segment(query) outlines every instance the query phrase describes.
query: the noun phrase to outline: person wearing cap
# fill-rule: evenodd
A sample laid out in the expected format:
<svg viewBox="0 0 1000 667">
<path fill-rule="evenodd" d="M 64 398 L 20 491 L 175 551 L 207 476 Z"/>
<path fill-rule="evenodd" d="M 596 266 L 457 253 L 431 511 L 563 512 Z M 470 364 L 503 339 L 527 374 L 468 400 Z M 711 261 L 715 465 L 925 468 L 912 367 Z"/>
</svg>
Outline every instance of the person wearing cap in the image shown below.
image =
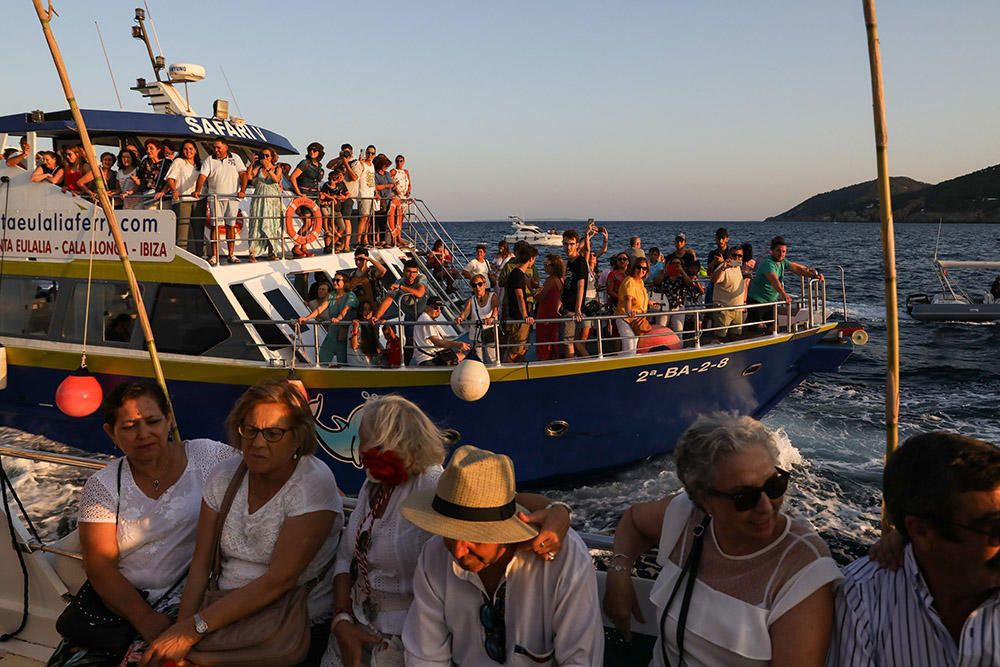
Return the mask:
<svg viewBox="0 0 1000 667">
<path fill-rule="evenodd" d="M 470 347 L 468 343 L 456 340 L 448 333 L 444 324 L 438 323 L 444 303 L 440 297 L 432 296 L 427 299 L 425 310 L 417 319 L 418 324 L 413 327 L 413 338 L 414 350 L 411 363 L 415 365 L 428 366 L 445 366 L 456 365 L 463 360 Z"/>
<path fill-rule="evenodd" d="M 456 450 L 434 489 L 411 494 L 401 507 L 404 518 L 435 536 L 424 545 L 414 573 L 414 600 L 405 621 L 402 638 L 408 667 L 463 665 L 534 664 L 587 667 L 603 664 L 604 637 L 593 564 L 585 544 L 572 529 L 567 533 L 559 556 L 546 561 L 534 557 L 529 547 L 538 531 L 523 520 L 523 509 L 516 502 L 513 463 L 505 456 L 465 445 Z"/>
<path fill-rule="evenodd" d="M 748 288 L 747 304 L 763 304 L 784 301 L 787 307 L 791 306 L 792 299 L 785 290 L 782 281 L 786 271 L 805 277 L 823 279 L 822 274 L 817 270 L 787 259 L 787 244 L 783 236 L 775 236 L 770 243 L 771 253 L 759 263 Z M 749 308 L 746 320 L 750 323 L 771 320 L 773 316 L 771 308 Z"/>
<path fill-rule="evenodd" d="M 697 255 L 695 251 L 686 245 L 686 234 L 682 231 L 677 234 L 675 238 L 675 251 L 666 256 L 665 261 L 668 265 L 672 258 L 676 258 L 680 260 L 685 273 L 690 276 L 694 276 L 693 266 L 697 259 Z"/>
<path fill-rule="evenodd" d="M 629 243 L 629 248 L 624 251 L 629 257 L 630 267 L 636 258 L 645 258 L 646 256 L 645 252 L 641 247 L 641 237 L 637 236 L 631 236 Z"/>
<path fill-rule="evenodd" d="M 729 234 L 727 229 L 721 227 L 716 230 L 715 237 L 716 247 L 709 252 L 707 260 L 707 271 L 709 275 L 713 274 L 718 265 L 725 262 L 729 239 Z"/>
</svg>

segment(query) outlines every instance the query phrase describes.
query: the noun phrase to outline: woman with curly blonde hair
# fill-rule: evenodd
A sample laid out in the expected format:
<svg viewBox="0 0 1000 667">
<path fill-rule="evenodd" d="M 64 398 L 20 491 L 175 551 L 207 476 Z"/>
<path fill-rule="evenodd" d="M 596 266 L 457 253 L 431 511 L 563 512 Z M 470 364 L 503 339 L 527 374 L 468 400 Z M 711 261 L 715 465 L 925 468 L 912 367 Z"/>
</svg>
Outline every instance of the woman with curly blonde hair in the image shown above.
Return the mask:
<svg viewBox="0 0 1000 667">
<path fill-rule="evenodd" d="M 417 405 L 397 394 L 370 399 L 364 406 L 358 430 L 359 452 L 367 477 L 358 495 L 358 502 L 343 533 L 334 569 L 334 611 L 331 640 L 322 661 L 324 667 L 362 664 L 403 664 L 402 629 L 413 598 L 413 574 L 422 546 L 433 536 L 404 519 L 400 511 L 403 503 L 412 493 L 436 488 L 445 457 L 445 435 Z M 546 508 L 547 498 L 532 494 L 518 494 L 518 502 L 534 512 L 522 519 L 542 522 L 542 530 L 532 547 L 539 555 L 558 549 L 569 527 L 569 512 L 559 507 Z M 544 549 L 537 544 L 545 541 Z"/>
</svg>

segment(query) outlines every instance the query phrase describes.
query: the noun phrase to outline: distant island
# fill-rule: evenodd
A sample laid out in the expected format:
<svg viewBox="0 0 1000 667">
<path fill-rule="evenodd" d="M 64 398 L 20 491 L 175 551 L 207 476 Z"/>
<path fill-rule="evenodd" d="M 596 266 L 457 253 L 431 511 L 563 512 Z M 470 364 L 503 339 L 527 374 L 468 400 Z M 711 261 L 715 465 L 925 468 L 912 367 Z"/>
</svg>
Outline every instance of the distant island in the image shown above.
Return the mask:
<svg viewBox="0 0 1000 667">
<path fill-rule="evenodd" d="M 890 188 L 893 206 L 893 217 L 896 222 L 933 222 L 1000 223 L 1000 164 L 933 185 L 905 177 L 890 177 Z M 765 221 L 875 222 L 880 220 L 876 183 L 872 180 L 813 196 L 787 211 Z"/>
</svg>

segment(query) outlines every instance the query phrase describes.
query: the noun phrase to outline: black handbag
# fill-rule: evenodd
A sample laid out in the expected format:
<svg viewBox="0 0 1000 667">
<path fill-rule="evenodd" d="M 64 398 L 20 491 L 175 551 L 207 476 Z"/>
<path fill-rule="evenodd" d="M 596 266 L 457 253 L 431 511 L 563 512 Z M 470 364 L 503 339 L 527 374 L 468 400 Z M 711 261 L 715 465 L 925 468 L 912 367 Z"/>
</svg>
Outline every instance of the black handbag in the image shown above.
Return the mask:
<svg viewBox="0 0 1000 667">
<path fill-rule="evenodd" d="M 70 603 L 57 619 L 56 628 L 60 635 L 71 645 L 83 648 L 107 651 L 124 651 L 139 635 L 138 631 L 126 620 L 107 607 L 88 579 L 80 588 Z M 118 501 L 116 507 L 116 529 L 119 516 L 123 459 L 119 459 L 117 478 Z M 154 606 L 172 593 L 186 576 L 187 572 L 150 606 Z M 148 592 L 139 590 L 144 599 L 148 598 Z"/>
</svg>

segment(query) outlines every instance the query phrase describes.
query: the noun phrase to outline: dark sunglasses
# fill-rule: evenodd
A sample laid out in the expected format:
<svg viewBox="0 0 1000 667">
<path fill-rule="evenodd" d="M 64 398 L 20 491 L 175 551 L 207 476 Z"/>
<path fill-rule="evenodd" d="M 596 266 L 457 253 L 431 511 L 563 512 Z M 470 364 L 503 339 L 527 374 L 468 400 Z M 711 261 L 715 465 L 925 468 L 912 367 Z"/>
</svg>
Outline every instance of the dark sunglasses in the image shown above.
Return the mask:
<svg viewBox="0 0 1000 667">
<path fill-rule="evenodd" d="M 483 603 L 480 608 L 479 617 L 485 632 L 484 648 L 489 658 L 497 663 L 504 664 L 506 660 L 505 594 L 506 582 L 504 582 L 497 591 L 495 601 L 491 601 L 484 593 L 483 598 Z"/>
<path fill-rule="evenodd" d="M 308 152 L 320 152 L 320 149 L 316 148 L 310 148 L 309 147 Z"/>
<path fill-rule="evenodd" d="M 776 474 L 769 478 L 761 487 L 743 487 L 736 491 L 728 493 L 722 492 L 712 489 L 708 490 L 709 495 L 730 498 L 737 512 L 744 512 L 752 509 L 757 505 L 761 493 L 766 494 L 768 498 L 774 500 L 780 498 L 786 493 L 790 479 L 790 472 L 775 467 Z"/>
<path fill-rule="evenodd" d="M 625 257 L 619 257 L 615 259 L 616 264 L 617 263 L 623 262 L 627 262 L 629 258 Z"/>
<path fill-rule="evenodd" d="M 644 265 L 641 265 L 637 267 L 639 268 L 637 269 L 648 272 L 649 271 L 649 267 Z"/>
<path fill-rule="evenodd" d="M 255 440 L 258 434 L 263 434 L 265 441 L 273 443 L 281 440 L 285 434 L 293 430 L 290 428 L 272 427 L 260 428 L 244 423 L 240 423 L 237 427 L 238 434 L 249 441 Z"/>
<path fill-rule="evenodd" d="M 472 284 L 474 287 L 485 286 L 485 282 L 473 282 Z"/>
<path fill-rule="evenodd" d="M 743 256 L 743 254 L 742 253 L 732 254 L 733 259 L 734 258 L 742 258 Z"/>
<path fill-rule="evenodd" d="M 986 537 L 991 545 L 995 545 L 1000 544 L 1000 519 L 995 519 L 980 523 L 981 527 L 965 524 L 943 519 L 940 519 L 945 523 Z"/>
</svg>

